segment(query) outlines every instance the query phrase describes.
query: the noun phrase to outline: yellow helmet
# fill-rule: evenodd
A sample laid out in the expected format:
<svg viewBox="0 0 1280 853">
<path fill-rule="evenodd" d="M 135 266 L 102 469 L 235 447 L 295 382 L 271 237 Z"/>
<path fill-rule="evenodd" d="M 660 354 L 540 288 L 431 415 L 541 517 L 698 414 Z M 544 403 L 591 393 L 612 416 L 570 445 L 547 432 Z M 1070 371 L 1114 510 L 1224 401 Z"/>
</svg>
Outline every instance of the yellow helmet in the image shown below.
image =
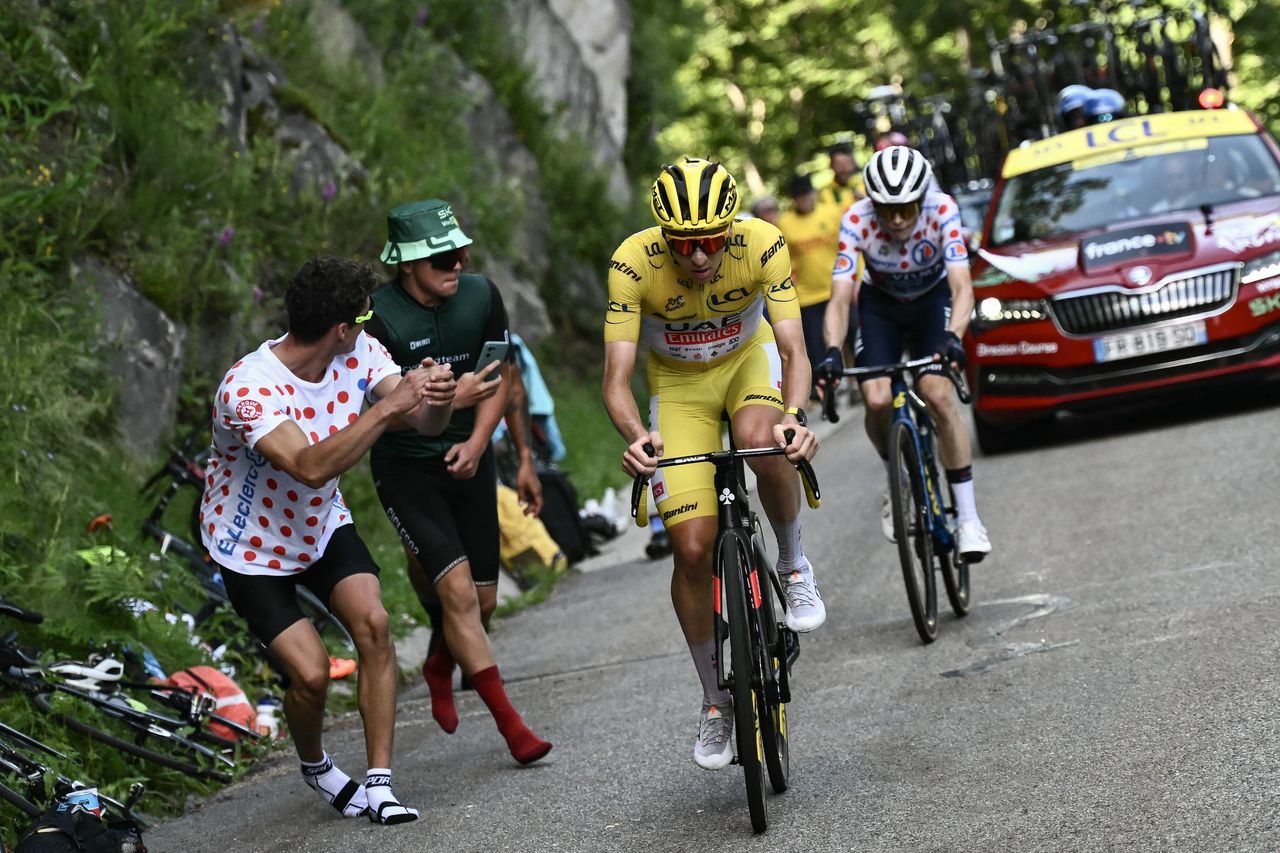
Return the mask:
<svg viewBox="0 0 1280 853">
<path fill-rule="evenodd" d="M 663 230 L 674 234 L 698 236 L 725 232 L 739 210 L 741 199 L 734 179 L 724 167 L 717 163 L 702 159 L 685 157 L 679 164 L 665 166 L 653 185 L 651 207 L 654 218 Z"/>
</svg>

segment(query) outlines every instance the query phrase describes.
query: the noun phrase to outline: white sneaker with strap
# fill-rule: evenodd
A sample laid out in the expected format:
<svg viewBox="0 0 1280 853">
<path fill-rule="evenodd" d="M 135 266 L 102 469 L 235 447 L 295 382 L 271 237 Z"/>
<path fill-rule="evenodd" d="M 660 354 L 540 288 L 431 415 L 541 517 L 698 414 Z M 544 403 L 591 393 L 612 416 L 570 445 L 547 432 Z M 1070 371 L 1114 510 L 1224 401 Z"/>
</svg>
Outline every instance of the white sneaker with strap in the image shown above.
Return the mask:
<svg viewBox="0 0 1280 853">
<path fill-rule="evenodd" d="M 980 562 L 993 550 L 985 528 L 979 520 L 973 520 L 960 523 L 957 530 L 958 549 L 966 561 L 971 564 Z"/>
</svg>

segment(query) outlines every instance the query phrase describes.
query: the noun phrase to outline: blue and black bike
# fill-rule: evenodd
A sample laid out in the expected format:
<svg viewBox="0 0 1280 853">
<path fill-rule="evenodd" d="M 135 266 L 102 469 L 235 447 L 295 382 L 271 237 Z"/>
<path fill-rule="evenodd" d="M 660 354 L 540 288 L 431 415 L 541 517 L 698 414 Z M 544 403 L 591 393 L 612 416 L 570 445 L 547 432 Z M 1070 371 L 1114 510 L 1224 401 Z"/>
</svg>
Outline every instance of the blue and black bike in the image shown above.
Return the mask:
<svg viewBox="0 0 1280 853">
<path fill-rule="evenodd" d="M 937 636 L 937 588 L 935 572 L 941 574 L 952 611 L 961 618 L 969 611 L 970 593 L 969 567 L 957 547 L 955 498 L 945 478 L 940 478 L 937 430 L 925 400 L 915 390 L 922 372 L 941 365 L 942 374 L 955 384 L 960 402 L 967 404 L 972 400 L 964 380 L 947 361 L 931 355 L 895 364 L 843 370 L 842 377 L 890 377 L 894 412 L 889 433 L 889 483 L 895 535 L 911 614 L 918 633 L 924 643 L 931 643 Z M 839 418 L 834 407 L 836 393 L 825 394 L 824 416 L 835 423 Z"/>
</svg>

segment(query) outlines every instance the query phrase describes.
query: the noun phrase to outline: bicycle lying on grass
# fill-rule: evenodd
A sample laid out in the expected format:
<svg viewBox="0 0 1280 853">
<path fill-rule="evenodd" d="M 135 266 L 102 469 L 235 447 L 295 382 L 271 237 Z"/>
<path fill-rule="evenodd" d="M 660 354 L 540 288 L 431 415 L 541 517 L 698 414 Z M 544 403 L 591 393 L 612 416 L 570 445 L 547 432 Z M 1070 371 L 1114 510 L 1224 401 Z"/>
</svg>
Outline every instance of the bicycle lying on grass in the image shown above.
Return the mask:
<svg viewBox="0 0 1280 853">
<path fill-rule="evenodd" d="M 133 809 L 145 791 L 143 783 L 135 782 L 130 786 L 128 797 L 123 802 L 112 798 L 92 786 L 58 773 L 44 763 L 35 753 L 67 761 L 67 756 L 42 742 L 4 723 L 0 723 L 0 798 L 14 807 L 28 818 L 35 819 L 46 809 L 64 801 L 76 791 L 93 788 L 106 816 L 130 820 L 144 830 L 147 826 L 145 819 Z M 45 782 L 52 778 L 52 790 Z"/>
<path fill-rule="evenodd" d="M 34 651 L 18 644 L 15 631 L 0 638 L 0 687 L 27 697 L 37 710 L 73 730 L 128 755 L 199 778 L 229 783 L 238 742 L 208 731 L 209 723 L 216 722 L 249 739 L 258 738 L 258 733 L 214 713 L 212 700 L 171 686 L 123 681 L 123 664 L 106 657 L 86 663 L 69 662 L 43 667 Z M 0 598 L 0 615 L 38 624 L 42 616 Z M 145 696 L 180 714 L 180 718 L 152 710 L 138 695 L 129 694 L 129 689 L 144 691 Z"/>
<path fill-rule="evenodd" d="M 767 829 L 767 802 L 763 791 L 766 768 L 774 794 L 782 794 L 789 785 L 789 733 L 785 706 L 790 700 L 789 671 L 799 654 L 799 636 L 785 625 L 786 599 L 776 569 L 767 556 L 759 519 L 751 508 L 743 471 L 745 458 L 784 454 L 783 448 L 733 449 L 662 459 L 656 463 L 659 468 L 704 462 L 715 465 L 715 490 L 719 500 L 718 529 L 714 555 L 714 644 L 719 688 L 731 691 L 735 712 L 736 761 L 744 770 L 753 831 L 760 833 Z M 648 478 L 637 477 L 633 485 L 631 508 L 637 526 L 648 526 L 646 491 Z M 820 505 L 819 485 L 808 461 L 797 462 L 810 508 Z M 727 658 L 723 652 L 726 638 L 731 651 Z M 654 447 L 646 445 L 646 451 L 653 457 Z M 794 435 L 789 430 L 786 435 L 788 443 Z"/>
<path fill-rule="evenodd" d="M 915 390 L 921 374 L 928 368 L 941 364 L 943 375 L 955 384 L 960 401 L 968 405 L 972 398 L 962 378 L 949 362 L 932 355 L 896 364 L 844 369 L 842 377 L 890 377 L 894 410 L 889 435 L 889 477 L 894 529 L 909 604 L 915 628 L 924 644 L 937 638 L 937 589 L 935 572 L 941 574 L 951 607 L 957 617 L 964 617 L 970 608 L 970 569 L 957 547 L 955 498 L 944 478 L 939 478 L 937 431 L 927 404 Z M 836 394 L 828 392 L 824 400 L 824 416 L 833 422 L 840 420 L 835 408 Z"/>
</svg>

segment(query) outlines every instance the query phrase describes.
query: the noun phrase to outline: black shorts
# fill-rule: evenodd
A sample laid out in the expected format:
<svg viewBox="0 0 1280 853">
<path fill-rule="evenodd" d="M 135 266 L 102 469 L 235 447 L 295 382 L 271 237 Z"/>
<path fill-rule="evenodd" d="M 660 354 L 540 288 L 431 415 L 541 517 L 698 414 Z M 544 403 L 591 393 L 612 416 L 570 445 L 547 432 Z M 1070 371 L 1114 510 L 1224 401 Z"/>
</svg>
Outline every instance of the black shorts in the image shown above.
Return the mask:
<svg viewBox="0 0 1280 853">
<path fill-rule="evenodd" d="M 475 586 L 497 585 L 499 570 L 499 536 L 494 455 L 491 447 L 481 457 L 475 475 L 469 479 L 454 479 L 439 460 L 407 458 L 380 451 L 376 446 L 371 456 L 371 468 L 376 490 L 389 519 L 409 551 L 413 553 L 433 585 L 464 560 L 468 561 Z"/>
<path fill-rule="evenodd" d="M 228 596 L 236 613 L 247 621 L 250 631 L 267 647 L 282 631 L 306 617 L 298 604 L 296 585 L 302 583 L 328 607 L 333 589 L 341 581 L 350 576 L 363 573 L 378 575 L 379 569 L 353 524 L 346 524 L 334 531 L 321 557 L 302 572 L 285 576 L 243 574 L 223 567 L 222 576 Z"/>
<path fill-rule="evenodd" d="M 946 335 L 951 309 L 951 295 L 949 286 L 943 282 L 916 299 L 904 303 L 873 286 L 862 286 L 859 298 L 859 328 L 855 346 L 855 367 L 866 367 L 895 364 L 901 361 L 904 348 L 915 358 L 942 351 L 947 343 Z M 925 372 L 941 372 L 941 364 L 927 367 Z"/>
</svg>

